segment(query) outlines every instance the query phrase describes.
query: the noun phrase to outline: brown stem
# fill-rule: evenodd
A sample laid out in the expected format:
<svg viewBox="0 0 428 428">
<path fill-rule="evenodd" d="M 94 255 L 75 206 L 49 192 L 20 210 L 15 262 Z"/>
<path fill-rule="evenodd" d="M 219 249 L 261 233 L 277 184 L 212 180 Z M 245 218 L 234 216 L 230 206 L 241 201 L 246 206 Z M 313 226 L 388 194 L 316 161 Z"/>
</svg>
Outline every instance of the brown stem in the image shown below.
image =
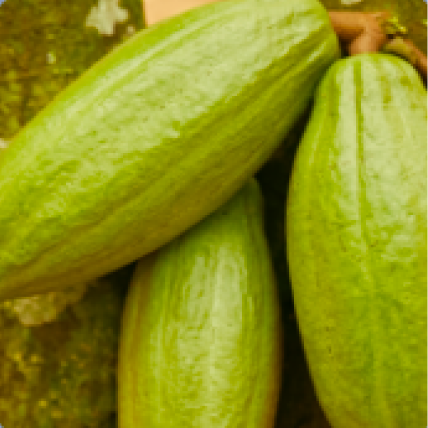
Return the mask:
<svg viewBox="0 0 428 428">
<path fill-rule="evenodd" d="M 425 82 L 427 82 L 427 58 L 425 54 L 419 49 L 415 46 L 411 40 L 407 39 L 403 39 L 403 42 L 408 46 L 412 53 L 414 58 L 413 66 L 416 68 L 421 75 Z"/>
<path fill-rule="evenodd" d="M 391 15 L 387 12 L 370 13 L 358 12 L 352 12 L 330 11 L 329 14 L 332 25 L 340 41 L 349 55 L 353 55 L 370 52 L 376 52 L 380 50 L 382 46 L 386 43 L 388 39 L 387 35 L 383 29 L 382 23 L 387 20 Z"/>
</svg>

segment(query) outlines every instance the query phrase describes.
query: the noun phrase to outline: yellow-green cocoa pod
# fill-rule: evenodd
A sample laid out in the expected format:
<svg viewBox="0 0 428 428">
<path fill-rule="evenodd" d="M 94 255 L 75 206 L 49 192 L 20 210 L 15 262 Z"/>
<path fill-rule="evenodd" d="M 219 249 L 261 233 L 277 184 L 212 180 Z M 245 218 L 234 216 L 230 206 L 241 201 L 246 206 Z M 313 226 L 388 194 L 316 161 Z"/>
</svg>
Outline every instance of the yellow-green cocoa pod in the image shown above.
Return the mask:
<svg viewBox="0 0 428 428">
<path fill-rule="evenodd" d="M 427 93 L 420 77 L 409 63 L 391 55 L 377 53 L 360 55 L 337 61 L 324 76 L 316 92 L 314 108 L 294 162 L 286 209 L 287 253 L 297 317 L 311 373 L 319 400 L 333 428 L 419 428 L 427 425 L 427 140 Z"/>
<path fill-rule="evenodd" d="M 308 104 L 316 84 L 326 69 L 339 54 L 337 39 L 326 11 L 317 0 L 231 0 L 206 5 L 160 23 L 140 32 L 102 59 L 61 93 L 18 133 L 0 159 L 0 299 L 20 297 L 61 288 L 95 278 L 139 258 L 163 245 L 216 209 L 232 196 L 267 159 Z"/>
<path fill-rule="evenodd" d="M 256 181 L 251 181 L 228 202 L 218 210 L 158 251 L 142 259 L 132 280 L 124 311 L 119 356 L 119 427 L 172 428 L 182 427 L 191 428 L 273 428 L 281 379 L 282 351 L 282 337 L 278 295 L 271 260 L 264 233 L 262 197 Z"/>
</svg>

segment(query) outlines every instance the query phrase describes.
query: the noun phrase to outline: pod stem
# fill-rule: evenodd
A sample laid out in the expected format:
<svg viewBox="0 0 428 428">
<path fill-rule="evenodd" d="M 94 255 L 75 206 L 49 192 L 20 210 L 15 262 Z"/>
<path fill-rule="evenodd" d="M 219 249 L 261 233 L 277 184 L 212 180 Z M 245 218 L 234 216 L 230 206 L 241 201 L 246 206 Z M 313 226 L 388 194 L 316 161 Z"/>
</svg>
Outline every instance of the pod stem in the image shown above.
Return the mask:
<svg viewBox="0 0 428 428">
<path fill-rule="evenodd" d="M 403 37 L 408 33 L 406 29 L 398 23 L 397 19 L 391 16 L 389 12 L 378 12 L 374 13 L 354 12 L 330 11 L 329 14 L 332 25 L 344 49 L 348 55 L 354 55 L 365 53 L 382 51 L 395 54 L 401 56 L 413 65 L 421 75 L 426 84 L 427 78 L 427 58 L 425 54 L 414 45 L 412 41 Z"/>
<path fill-rule="evenodd" d="M 354 55 L 364 53 L 379 51 L 388 40 L 388 35 L 384 29 L 385 23 L 391 16 L 388 12 L 367 13 L 361 12 L 352 12 L 330 11 L 329 14 L 332 25 L 340 41 L 349 55 Z"/>
</svg>

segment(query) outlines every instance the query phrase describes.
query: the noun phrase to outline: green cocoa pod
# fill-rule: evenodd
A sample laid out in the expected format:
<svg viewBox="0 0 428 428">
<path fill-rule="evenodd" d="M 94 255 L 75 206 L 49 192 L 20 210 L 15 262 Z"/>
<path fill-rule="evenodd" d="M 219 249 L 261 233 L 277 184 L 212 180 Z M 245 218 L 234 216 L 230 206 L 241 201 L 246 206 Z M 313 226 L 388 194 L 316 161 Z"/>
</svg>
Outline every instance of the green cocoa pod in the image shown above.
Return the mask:
<svg viewBox="0 0 428 428">
<path fill-rule="evenodd" d="M 286 209 L 287 253 L 296 310 L 305 350 L 319 400 L 333 428 L 419 428 L 427 425 L 427 290 L 427 119 L 426 90 L 417 72 L 402 59 L 386 54 L 364 54 L 338 61 L 329 69 L 316 92 L 314 109 L 294 162 Z"/>
<path fill-rule="evenodd" d="M 0 299 L 20 297 L 61 288 L 95 278 L 139 258 L 163 245 L 216 209 L 235 193 L 269 156 L 307 105 L 319 78 L 339 53 L 338 43 L 326 11 L 317 0 L 233 0 L 206 5 L 162 22 L 137 34 L 98 62 L 68 87 L 20 131 L 0 158 Z"/>
<path fill-rule="evenodd" d="M 282 340 L 279 303 L 271 260 L 263 228 L 262 197 L 256 181 L 251 181 L 228 202 L 217 211 L 158 251 L 141 260 L 131 283 L 124 310 L 119 355 L 119 427 L 172 428 L 180 427 L 269 428 L 273 427 L 281 378 Z"/>
</svg>

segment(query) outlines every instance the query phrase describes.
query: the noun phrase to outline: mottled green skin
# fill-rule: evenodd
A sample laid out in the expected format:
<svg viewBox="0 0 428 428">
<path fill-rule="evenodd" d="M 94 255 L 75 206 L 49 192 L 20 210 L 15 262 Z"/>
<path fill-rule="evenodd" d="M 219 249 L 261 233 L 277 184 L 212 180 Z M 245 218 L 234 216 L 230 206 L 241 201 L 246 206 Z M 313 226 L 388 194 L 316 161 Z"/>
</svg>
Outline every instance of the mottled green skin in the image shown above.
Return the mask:
<svg viewBox="0 0 428 428">
<path fill-rule="evenodd" d="M 131 284 L 124 311 L 119 356 L 119 427 L 172 428 L 180 427 L 193 428 L 269 428 L 273 426 L 281 378 L 282 345 L 278 296 L 272 266 L 263 228 L 263 211 L 261 193 L 255 181 L 251 181 L 225 205 L 169 244 L 140 262 Z"/>
<path fill-rule="evenodd" d="M 144 30 L 112 52 L 85 73 L 21 130 L 0 160 L 0 299 L 24 296 L 43 291 L 53 290 L 97 277 L 132 261 L 164 244 L 224 203 L 272 153 L 309 101 L 315 85 L 326 68 L 338 56 L 338 44 L 324 8 L 315 0 L 233 0 L 204 6 Z"/>
<path fill-rule="evenodd" d="M 427 330 L 426 288 L 427 278 L 427 130 L 426 91 L 417 73 L 409 64 L 398 58 L 384 54 L 367 54 L 341 60 L 335 63 L 326 74 L 316 93 L 314 110 L 295 159 L 286 210 L 287 252 L 296 310 L 305 350 L 318 397 L 333 428 L 418 428 L 426 426 Z"/>
</svg>

